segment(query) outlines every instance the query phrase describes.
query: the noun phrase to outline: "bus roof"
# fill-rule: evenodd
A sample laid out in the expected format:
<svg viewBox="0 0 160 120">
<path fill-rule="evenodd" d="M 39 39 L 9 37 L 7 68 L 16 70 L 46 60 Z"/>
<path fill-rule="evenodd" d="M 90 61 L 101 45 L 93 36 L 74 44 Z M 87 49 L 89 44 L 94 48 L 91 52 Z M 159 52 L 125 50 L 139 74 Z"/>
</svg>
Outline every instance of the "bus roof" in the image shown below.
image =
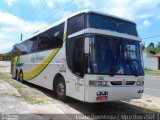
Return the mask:
<svg viewBox="0 0 160 120">
<path fill-rule="evenodd" d="M 122 20 L 135 24 L 136 24 L 134 21 L 130 20 L 120 17 L 113 15 L 102 12 L 97 11 L 93 10 L 86 10 L 88 9 L 80 11 L 79 11 L 72 14 L 67 17 L 70 18 L 82 13 L 94 13 L 107 16 L 110 17 Z"/>
<path fill-rule="evenodd" d="M 79 14 L 86 13 L 94 13 L 98 14 L 103 15 L 114 18 L 126 21 L 127 22 L 131 22 L 129 23 L 137 24 L 135 22 L 130 20 L 119 17 L 112 15 L 97 11 L 91 10 L 83 10 L 76 12 L 68 16 L 67 16 L 64 18 L 51 25 L 45 29 L 42 30 L 37 32 L 32 36 L 28 38 L 23 41 L 21 42 L 23 42 L 36 36 L 42 33 L 47 30 L 51 29 L 51 28 L 60 24 L 64 22 L 68 19 L 73 17 Z M 20 41 L 19 45 L 21 43 Z"/>
</svg>

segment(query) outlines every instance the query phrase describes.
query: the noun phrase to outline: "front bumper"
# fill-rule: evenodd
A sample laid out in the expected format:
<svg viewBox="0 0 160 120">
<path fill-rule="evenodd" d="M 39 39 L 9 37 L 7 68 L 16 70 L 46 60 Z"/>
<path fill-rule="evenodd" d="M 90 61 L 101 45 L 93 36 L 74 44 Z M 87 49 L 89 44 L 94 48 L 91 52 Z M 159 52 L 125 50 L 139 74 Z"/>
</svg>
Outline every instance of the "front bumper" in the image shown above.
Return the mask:
<svg viewBox="0 0 160 120">
<path fill-rule="evenodd" d="M 93 103 L 98 102 L 116 101 L 123 100 L 133 99 L 137 99 L 141 98 L 142 94 L 143 94 L 144 86 L 127 86 L 123 87 L 125 86 L 105 87 L 96 87 L 86 86 L 85 91 L 85 102 L 89 102 Z M 107 93 L 107 95 L 101 95 L 104 96 L 108 96 L 104 98 L 106 98 L 106 100 L 97 100 L 97 96 L 100 96 L 96 94 L 98 93 L 96 92 L 105 91 L 106 91 Z M 142 92 L 139 92 L 140 91 Z"/>
</svg>

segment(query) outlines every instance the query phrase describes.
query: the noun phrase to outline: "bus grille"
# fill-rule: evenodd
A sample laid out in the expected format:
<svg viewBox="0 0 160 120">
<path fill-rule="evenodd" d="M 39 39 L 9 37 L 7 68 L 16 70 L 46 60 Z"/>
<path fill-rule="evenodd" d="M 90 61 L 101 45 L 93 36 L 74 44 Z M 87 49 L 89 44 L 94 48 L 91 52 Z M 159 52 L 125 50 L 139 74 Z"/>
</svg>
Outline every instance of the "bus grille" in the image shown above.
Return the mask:
<svg viewBox="0 0 160 120">
<path fill-rule="evenodd" d="M 122 85 L 122 81 L 111 81 L 111 83 L 110 81 L 111 85 Z"/>
<path fill-rule="evenodd" d="M 126 85 L 134 85 L 135 83 L 135 81 L 126 81 Z"/>
<path fill-rule="evenodd" d="M 123 81 L 111 81 L 111 83 L 110 81 L 111 85 L 124 85 L 122 82 Z M 125 84 L 126 85 L 134 85 L 135 83 L 135 81 L 126 81 Z"/>
</svg>

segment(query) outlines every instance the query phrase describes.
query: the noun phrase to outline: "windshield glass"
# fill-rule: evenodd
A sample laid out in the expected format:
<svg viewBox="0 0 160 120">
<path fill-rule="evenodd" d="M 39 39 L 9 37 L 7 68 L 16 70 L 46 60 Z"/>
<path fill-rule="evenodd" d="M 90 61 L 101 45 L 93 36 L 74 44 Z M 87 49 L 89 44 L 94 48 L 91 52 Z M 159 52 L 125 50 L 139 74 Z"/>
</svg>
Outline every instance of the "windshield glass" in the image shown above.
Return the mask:
<svg viewBox="0 0 160 120">
<path fill-rule="evenodd" d="M 136 25 L 133 23 L 126 21 L 118 19 L 103 15 L 101 15 L 93 13 L 89 13 L 87 16 L 87 27 L 90 28 L 102 29 L 114 31 L 121 33 L 127 34 L 135 36 L 137 36 Z"/>
<path fill-rule="evenodd" d="M 107 36 L 96 35 L 92 36 L 90 40 L 91 46 L 89 58 L 89 66 L 91 73 L 98 74 L 124 75 L 143 75 L 143 69 L 142 67 L 140 54 L 139 43 L 140 42 L 136 41 L 120 38 L 108 36 Z"/>
</svg>

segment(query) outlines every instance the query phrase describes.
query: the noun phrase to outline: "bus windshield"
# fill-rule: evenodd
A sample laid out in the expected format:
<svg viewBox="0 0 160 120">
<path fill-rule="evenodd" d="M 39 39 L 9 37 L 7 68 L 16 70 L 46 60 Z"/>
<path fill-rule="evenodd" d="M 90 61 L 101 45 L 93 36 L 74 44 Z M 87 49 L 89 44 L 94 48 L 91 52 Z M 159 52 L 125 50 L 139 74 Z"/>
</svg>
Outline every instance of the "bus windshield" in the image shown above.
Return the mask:
<svg viewBox="0 0 160 120">
<path fill-rule="evenodd" d="M 121 33 L 127 34 L 129 35 L 138 36 L 137 33 L 136 28 L 136 24 L 123 20 L 118 19 L 107 16 L 97 14 L 93 13 L 88 13 L 87 18 L 87 27 L 89 28 L 93 28 L 105 30 L 115 31 Z"/>
<path fill-rule="evenodd" d="M 115 37 L 103 36 L 99 35 L 95 35 L 90 38 L 91 48 L 89 58 L 89 64 L 90 72 L 94 74 L 101 74 L 120 75 L 144 75 L 143 70 L 141 62 L 140 52 L 139 43 L 138 41 L 131 40 Z"/>
</svg>

